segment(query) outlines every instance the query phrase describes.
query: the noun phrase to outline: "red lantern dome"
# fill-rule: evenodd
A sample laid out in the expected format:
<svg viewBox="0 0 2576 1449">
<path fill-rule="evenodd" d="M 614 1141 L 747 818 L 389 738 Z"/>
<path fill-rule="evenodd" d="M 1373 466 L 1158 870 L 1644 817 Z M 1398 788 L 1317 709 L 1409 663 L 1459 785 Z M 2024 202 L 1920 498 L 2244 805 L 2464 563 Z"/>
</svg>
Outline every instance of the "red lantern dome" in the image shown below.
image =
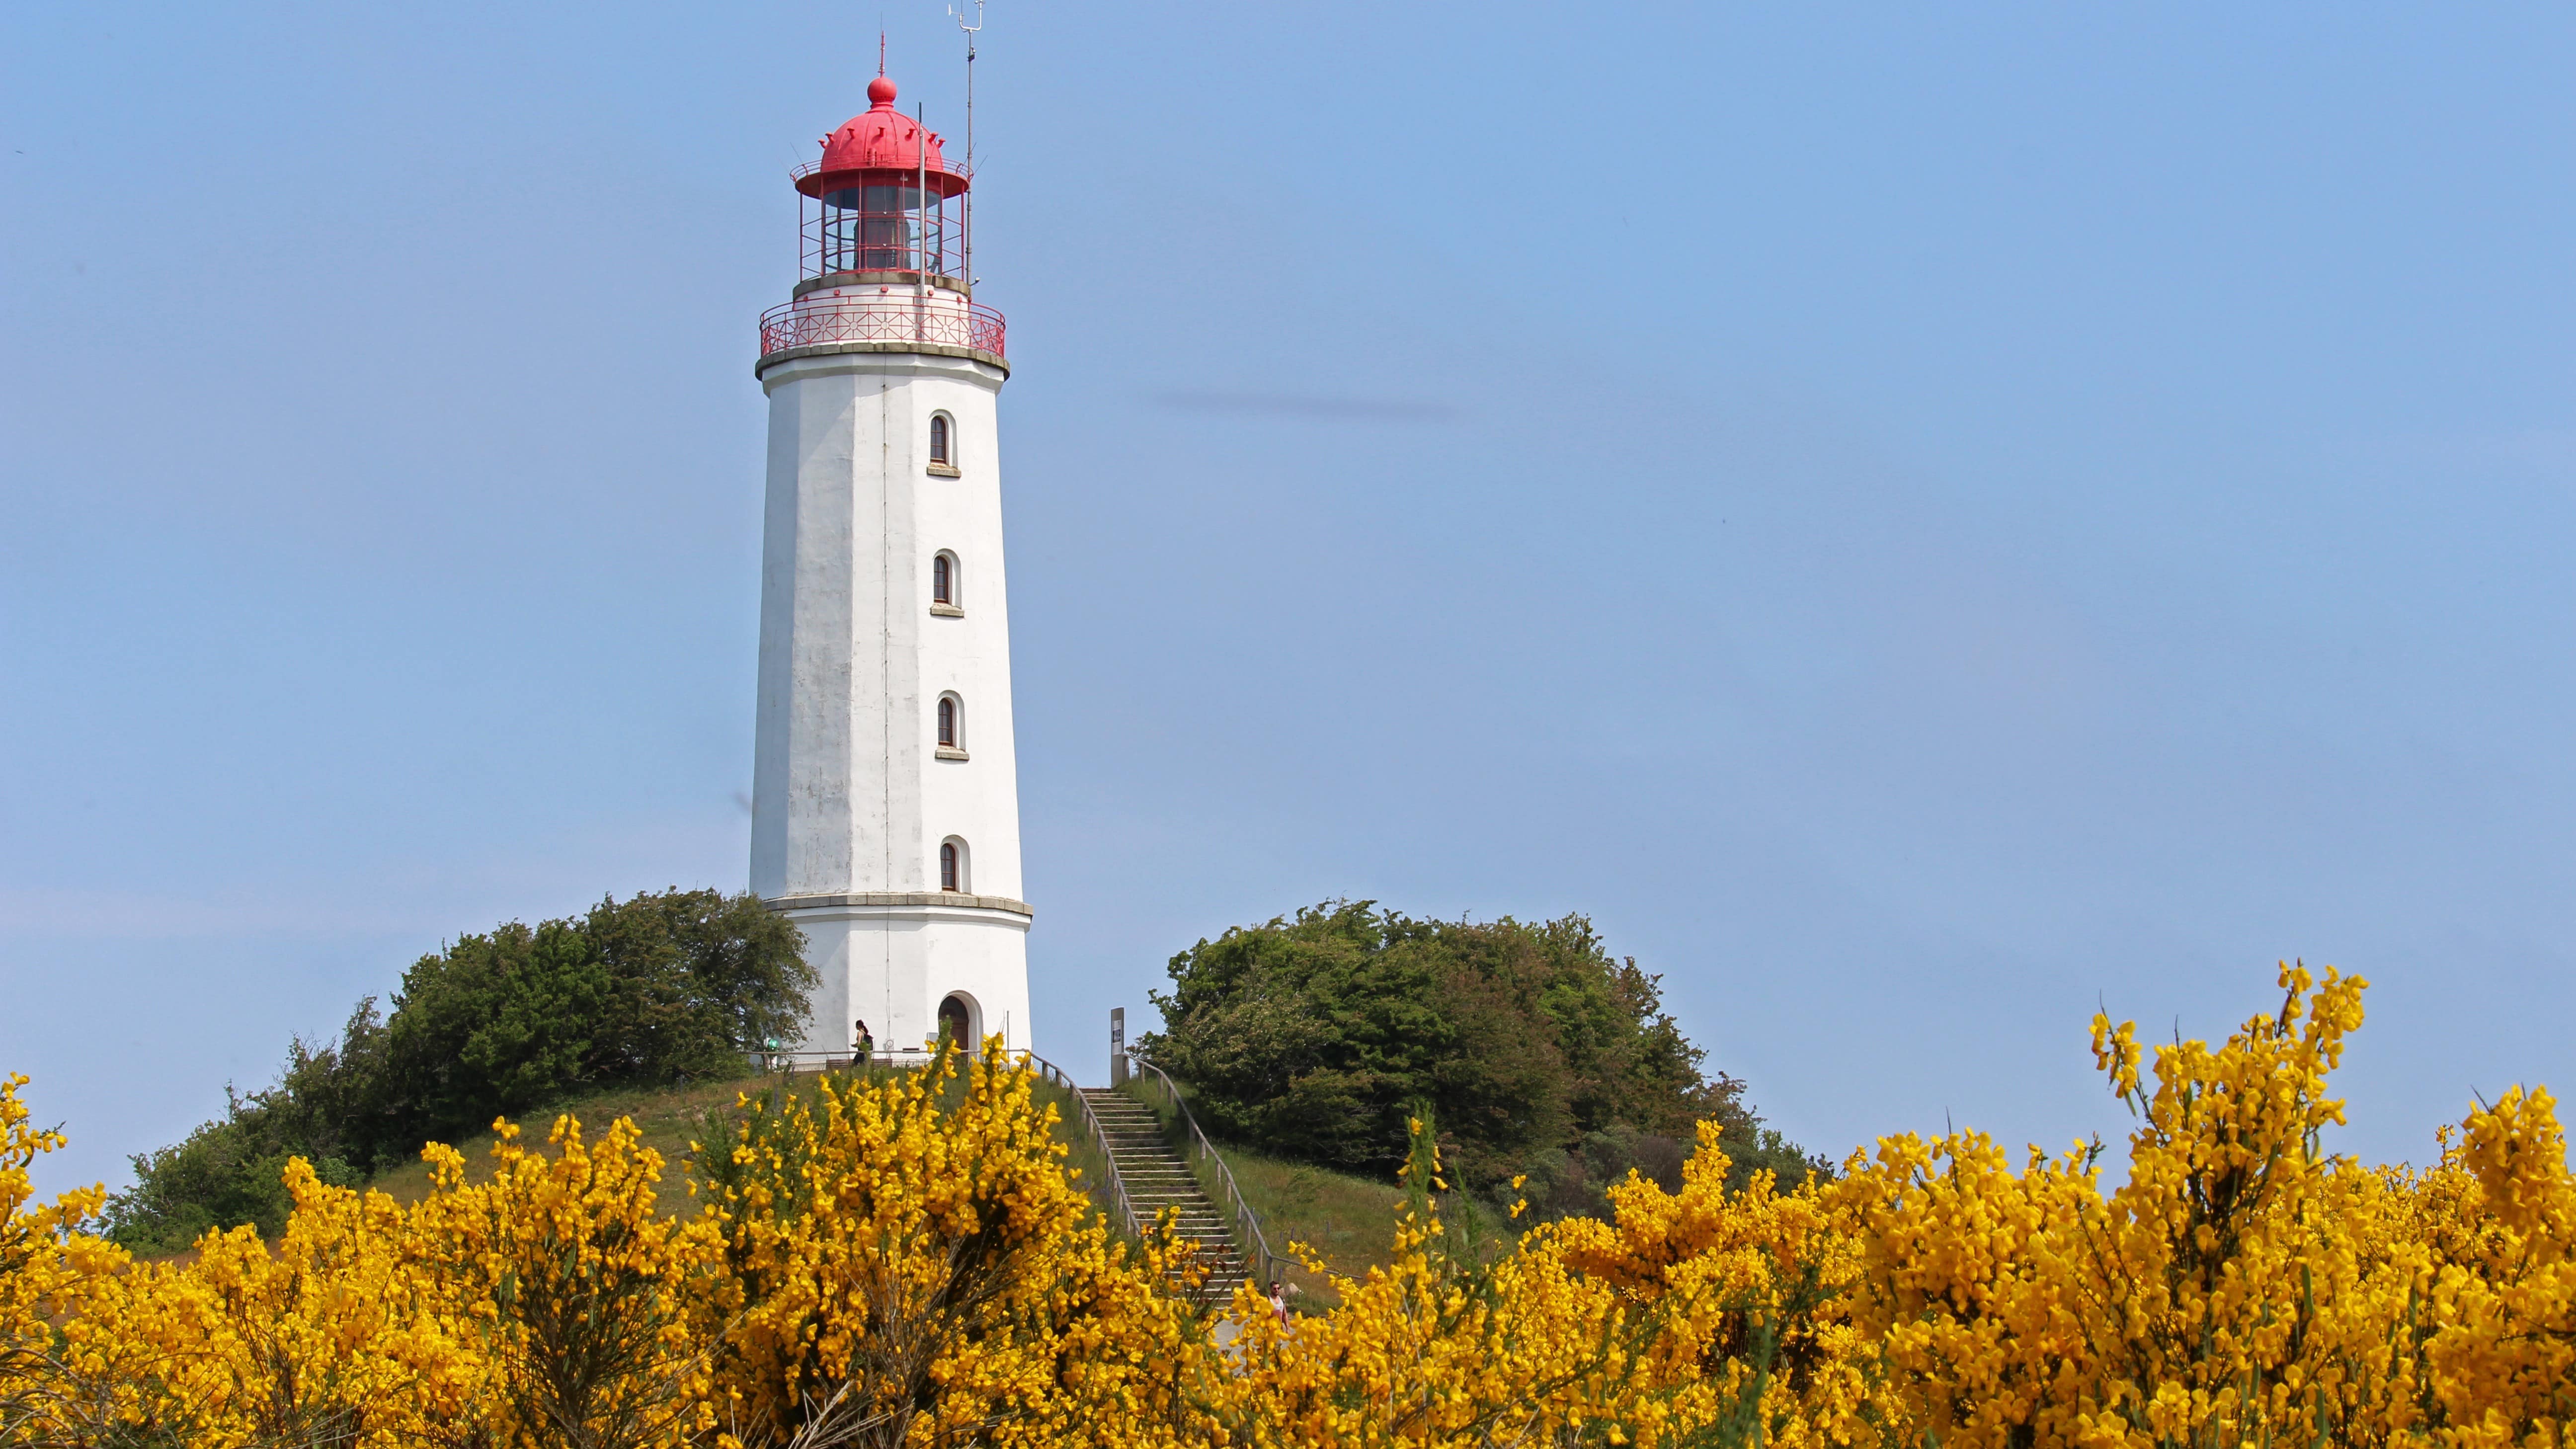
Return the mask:
<svg viewBox="0 0 2576 1449">
<path fill-rule="evenodd" d="M 870 110 L 852 118 L 820 141 L 824 151 L 819 165 L 797 177 L 797 190 L 818 198 L 829 192 L 867 184 L 887 185 L 926 180 L 931 195 L 944 199 L 966 191 L 970 184 L 966 175 L 947 166 L 942 138 L 895 108 L 896 84 L 881 74 L 869 83 Z"/>
</svg>

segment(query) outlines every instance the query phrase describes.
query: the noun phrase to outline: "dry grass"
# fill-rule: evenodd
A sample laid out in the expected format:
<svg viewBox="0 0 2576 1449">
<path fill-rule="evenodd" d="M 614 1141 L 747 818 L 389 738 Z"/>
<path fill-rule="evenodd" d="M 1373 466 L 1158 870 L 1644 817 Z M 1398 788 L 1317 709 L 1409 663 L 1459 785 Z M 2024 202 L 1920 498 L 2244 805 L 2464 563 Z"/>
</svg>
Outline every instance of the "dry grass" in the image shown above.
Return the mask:
<svg viewBox="0 0 2576 1449">
<path fill-rule="evenodd" d="M 1294 1258 L 1291 1243 L 1301 1244 L 1332 1273 L 1351 1278 L 1390 1263 L 1390 1239 L 1405 1196 L 1398 1185 L 1320 1167 L 1271 1158 L 1230 1145 L 1220 1150 L 1246 1201 L 1261 1221 L 1263 1234 L 1274 1252 Z M 1307 1302 L 1324 1306 L 1334 1299 L 1322 1277 L 1300 1266 L 1289 1270 L 1287 1277 Z M 1200 1163 L 1199 1174 L 1213 1195 L 1218 1195 L 1213 1170 Z"/>
</svg>

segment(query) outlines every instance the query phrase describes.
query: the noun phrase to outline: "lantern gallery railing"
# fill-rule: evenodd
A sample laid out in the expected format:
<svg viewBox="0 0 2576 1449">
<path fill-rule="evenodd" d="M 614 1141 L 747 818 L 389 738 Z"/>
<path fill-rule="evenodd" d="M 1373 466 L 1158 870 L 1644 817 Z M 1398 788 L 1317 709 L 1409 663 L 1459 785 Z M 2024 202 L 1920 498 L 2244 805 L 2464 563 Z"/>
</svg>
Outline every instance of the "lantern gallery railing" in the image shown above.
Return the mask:
<svg viewBox="0 0 2576 1449">
<path fill-rule="evenodd" d="M 885 343 L 909 342 L 968 349 L 1005 357 L 1005 324 L 1002 315 L 990 308 L 936 296 L 881 295 L 868 297 L 809 298 L 771 309 L 760 318 L 761 350 L 763 357 L 797 347 L 856 342 Z"/>
<path fill-rule="evenodd" d="M 934 174 L 971 178 L 973 173 L 957 158 L 945 157 L 944 152 L 941 164 L 929 170 Z M 820 161 L 807 161 L 791 168 L 789 174 L 792 183 L 804 183 L 805 179 L 820 172 L 822 168 Z M 911 169 L 908 163 L 890 168 L 886 173 L 898 177 Z M 801 184 L 797 188 L 805 190 Z"/>
</svg>

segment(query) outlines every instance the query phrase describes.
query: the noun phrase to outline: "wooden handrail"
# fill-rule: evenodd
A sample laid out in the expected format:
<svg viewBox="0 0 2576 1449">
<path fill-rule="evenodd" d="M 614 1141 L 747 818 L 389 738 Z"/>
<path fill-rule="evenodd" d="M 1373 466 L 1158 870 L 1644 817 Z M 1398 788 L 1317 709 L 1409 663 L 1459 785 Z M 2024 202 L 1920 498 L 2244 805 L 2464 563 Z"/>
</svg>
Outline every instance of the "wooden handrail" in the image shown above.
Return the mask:
<svg viewBox="0 0 2576 1449">
<path fill-rule="evenodd" d="M 1159 1083 L 1165 1102 L 1176 1108 L 1200 1154 L 1213 1163 L 1233 1213 L 1239 1245 L 1256 1257 L 1259 1287 L 1266 1293 L 1269 1284 L 1290 1261 L 1269 1250 L 1256 1213 L 1247 1202 L 1217 1148 L 1199 1126 L 1170 1076 L 1131 1046 L 1127 1053 L 1130 1064 L 1150 1072 Z"/>
</svg>

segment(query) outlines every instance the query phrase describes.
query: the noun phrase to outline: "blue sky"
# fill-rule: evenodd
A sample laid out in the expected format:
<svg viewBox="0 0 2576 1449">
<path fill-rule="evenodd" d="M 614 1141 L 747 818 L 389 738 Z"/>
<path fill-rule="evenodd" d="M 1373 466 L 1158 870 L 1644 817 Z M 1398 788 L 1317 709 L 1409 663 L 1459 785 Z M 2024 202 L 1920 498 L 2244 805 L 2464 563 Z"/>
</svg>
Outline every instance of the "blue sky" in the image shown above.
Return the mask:
<svg viewBox="0 0 2576 1449">
<path fill-rule="evenodd" d="M 2267 1003 L 2276 958 L 2342 965 L 2377 983 L 2346 1070 L 2355 1153 L 2419 1160 L 2476 1091 L 2576 1077 L 2571 743 L 2576 13 L 2542 7 L 1042 6 L 991 8 L 978 92 L 980 297 L 1008 313 L 1016 372 L 1002 399 L 1033 986 L 1040 1049 L 1096 1075 L 1110 1006 L 1134 1008 L 1192 939 L 1338 895 L 1445 915 L 1588 913 L 1777 1125 L 1826 1151 L 1951 1120 L 2051 1146 L 2125 1121 L 2092 1079 L 2084 1023 L 2099 1003 L 2159 1036 L 2217 1033 Z M 121 1178 L 124 1156 L 172 1140 L 449 936 L 670 884 L 745 879 L 763 421 L 752 324 L 795 280 L 794 164 L 863 101 L 881 15 L 905 101 L 960 130 L 960 44 L 937 4 L 812 6 L 12 7 L 0 22 L 0 1060 L 75 1137 L 44 1182 Z"/>
</svg>

